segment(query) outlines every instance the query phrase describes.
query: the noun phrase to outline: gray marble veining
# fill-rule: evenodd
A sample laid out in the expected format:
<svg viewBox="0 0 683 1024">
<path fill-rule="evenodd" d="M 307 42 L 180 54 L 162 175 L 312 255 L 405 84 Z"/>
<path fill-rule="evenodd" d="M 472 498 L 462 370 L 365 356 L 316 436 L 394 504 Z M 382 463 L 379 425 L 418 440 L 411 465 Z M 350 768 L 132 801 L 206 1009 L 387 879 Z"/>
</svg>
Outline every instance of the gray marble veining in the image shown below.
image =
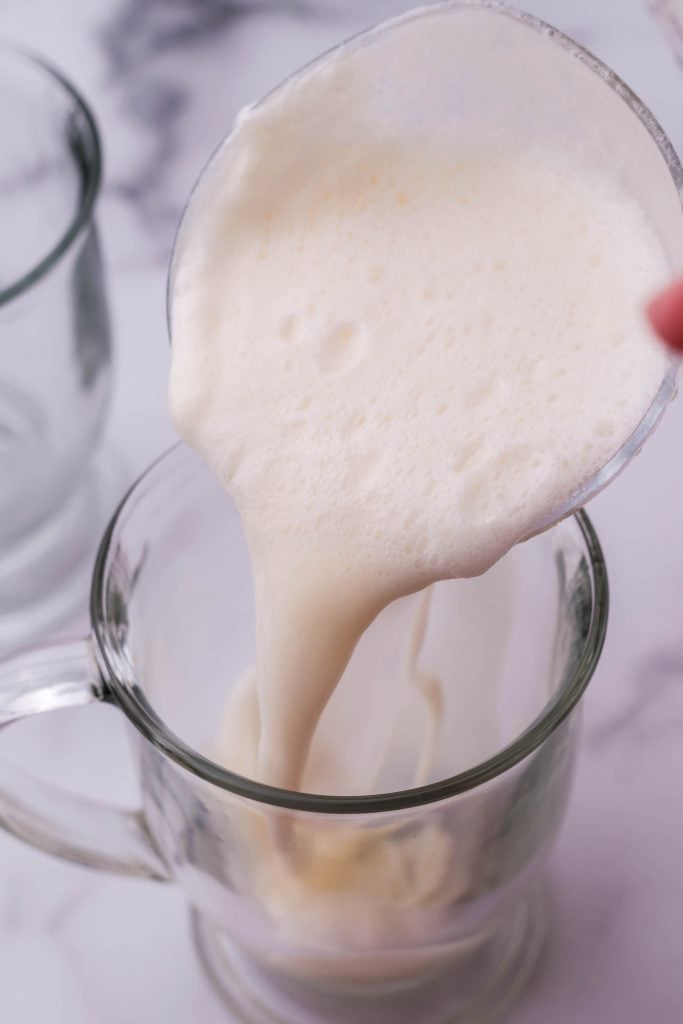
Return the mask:
<svg viewBox="0 0 683 1024">
<path fill-rule="evenodd" d="M 334 17 L 334 7 L 324 5 L 322 10 L 308 0 L 126 0 L 125 4 L 115 7 L 96 33 L 106 64 L 108 86 L 119 96 L 119 112 L 144 135 L 144 157 L 132 168 L 122 170 L 109 179 L 108 188 L 133 205 L 148 231 L 157 232 L 167 247 L 187 193 L 186 182 L 179 193 L 169 186 L 168 173 L 183 143 L 182 118 L 188 111 L 196 61 L 202 61 L 207 43 L 229 54 L 232 40 L 242 23 L 268 15 L 303 20 Z"/>
</svg>

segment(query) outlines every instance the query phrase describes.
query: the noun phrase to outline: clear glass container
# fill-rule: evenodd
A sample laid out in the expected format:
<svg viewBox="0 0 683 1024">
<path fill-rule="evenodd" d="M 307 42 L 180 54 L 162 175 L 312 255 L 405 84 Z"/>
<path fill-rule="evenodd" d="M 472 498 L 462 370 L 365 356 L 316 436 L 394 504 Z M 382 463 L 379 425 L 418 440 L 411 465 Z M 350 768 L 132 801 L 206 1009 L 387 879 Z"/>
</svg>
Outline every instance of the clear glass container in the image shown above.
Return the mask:
<svg viewBox="0 0 683 1024">
<path fill-rule="evenodd" d="M 489 1019 L 516 995 L 536 960 L 544 934 L 543 870 L 564 814 L 579 731 L 578 704 L 599 658 L 607 621 L 607 582 L 599 544 L 583 512 L 517 548 L 481 579 L 439 584 L 432 598 L 430 637 L 420 657 L 426 669 L 435 660 L 443 685 L 444 711 L 434 759 L 418 787 L 405 780 L 404 756 L 427 723 L 401 682 L 396 657 L 421 595 L 402 600 L 379 615 L 354 658 L 327 713 L 341 717 L 359 694 L 368 693 L 352 730 L 355 757 L 362 763 L 388 732 L 393 738 L 370 792 L 360 795 L 286 792 L 234 774 L 219 764 L 222 721 L 229 694 L 253 659 L 253 596 L 248 552 L 238 513 L 208 469 L 187 449 L 180 446 L 158 461 L 127 496 L 104 537 L 93 580 L 90 638 L 26 652 L 0 666 L 0 725 L 39 712 L 100 700 L 120 708 L 128 718 L 141 792 L 141 809 L 130 813 L 79 800 L 4 765 L 0 774 L 0 822 L 33 844 L 86 864 L 176 882 L 188 895 L 201 959 L 240 1021 L 297 1024 L 432 1024 Z"/>
<path fill-rule="evenodd" d="M 68 613 L 83 591 L 103 520 L 98 498 L 98 479 L 91 465 L 107 409 L 111 382 L 110 328 L 102 263 L 94 213 L 101 175 L 100 143 L 92 113 L 74 88 L 60 74 L 35 57 L 4 44 L 0 46 L 0 218 L 4 229 L 0 246 L 0 652 L 42 631 Z"/>
<path fill-rule="evenodd" d="M 660 243 L 672 275 L 683 272 L 683 169 L 671 143 L 654 116 L 627 84 L 595 56 L 555 28 L 498 0 L 446 0 L 401 14 L 351 38 L 298 71 L 259 102 L 262 106 L 297 79 L 346 51 L 373 49 L 377 72 L 368 98 L 369 116 L 379 122 L 388 136 L 405 133 L 410 139 L 414 125 L 456 138 L 501 152 L 507 148 L 570 155 L 581 167 L 612 179 L 637 202 Z M 583 506 L 617 476 L 644 445 L 677 389 L 678 360 L 665 361 L 661 381 L 640 421 L 594 475 L 571 494 L 564 507 L 554 509 L 538 527 L 542 529 Z M 169 297 L 173 288 L 175 258 L 182 258 L 184 234 L 181 220 L 171 267 Z M 401 34 L 413 47 L 409 78 L 406 74 L 405 50 L 394 43 Z M 209 184 L 204 195 L 196 185 L 186 209 L 205 202 L 213 186 Z M 231 145 L 231 132 L 217 150 L 225 167 L 225 149 Z M 429 20 L 442 23 L 427 34 L 418 31 Z M 213 156 L 199 180 L 213 172 Z"/>
</svg>

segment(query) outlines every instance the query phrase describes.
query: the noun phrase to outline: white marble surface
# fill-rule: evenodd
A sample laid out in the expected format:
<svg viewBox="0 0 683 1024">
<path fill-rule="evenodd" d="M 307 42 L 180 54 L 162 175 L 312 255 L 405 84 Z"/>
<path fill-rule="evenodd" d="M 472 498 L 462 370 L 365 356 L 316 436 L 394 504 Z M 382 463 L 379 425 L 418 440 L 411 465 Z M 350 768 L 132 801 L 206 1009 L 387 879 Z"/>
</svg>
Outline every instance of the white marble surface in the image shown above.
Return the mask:
<svg viewBox="0 0 683 1024">
<path fill-rule="evenodd" d="M 575 790 L 551 871 L 555 913 L 548 946 L 531 986 L 508 1018 L 509 1024 L 676 1024 L 683 1019 L 683 609 L 683 404 L 677 403 L 638 461 L 591 508 L 606 551 L 614 599 L 607 648 L 585 704 L 585 735 Z M 123 457 L 130 478 L 174 439 L 163 408 L 168 355 L 164 315 L 165 272 L 174 226 L 193 178 L 242 103 L 256 98 L 302 61 L 365 24 L 411 5 L 384 0 L 59 0 L 1 0 L 0 34 L 29 43 L 61 65 L 92 101 L 105 139 L 106 173 L 99 213 L 108 262 L 117 356 L 116 392 L 106 443 Z M 171 887 L 105 877 L 61 863 L 0 834 L 0 1021 L 17 1024 L 180 1024 L 192 1019 L 215 1024 L 229 1019 L 202 976 L 191 947 L 183 896 Z M 528 0 L 527 7 L 585 43 L 621 73 L 657 114 L 679 150 L 683 149 L 683 75 L 641 0 Z M 36 769 L 88 793 L 134 801 L 135 790 L 116 713 L 97 707 L 23 724 L 12 729 L 11 746 Z"/>
</svg>

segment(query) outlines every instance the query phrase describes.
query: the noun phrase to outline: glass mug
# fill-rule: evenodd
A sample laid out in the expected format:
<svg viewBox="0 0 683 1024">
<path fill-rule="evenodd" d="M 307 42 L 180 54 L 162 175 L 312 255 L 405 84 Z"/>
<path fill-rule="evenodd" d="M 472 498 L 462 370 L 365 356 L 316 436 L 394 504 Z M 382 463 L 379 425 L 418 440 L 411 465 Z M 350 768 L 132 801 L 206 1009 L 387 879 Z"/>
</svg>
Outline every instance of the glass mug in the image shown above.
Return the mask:
<svg viewBox="0 0 683 1024">
<path fill-rule="evenodd" d="M 0 652 L 42 632 L 83 594 L 91 564 L 103 524 L 97 513 L 96 480 L 89 470 L 107 410 L 111 383 L 110 332 L 102 263 L 94 214 L 101 176 L 100 144 L 94 117 L 75 89 L 58 73 L 30 54 L 0 43 L 0 107 L 2 131 L 0 154 L 0 217 L 4 228 L 0 247 Z"/>
<path fill-rule="evenodd" d="M 142 797 L 140 810 L 128 812 L 83 801 L 4 766 L 0 777 L 0 820 L 6 828 L 35 845 L 87 865 L 179 883 L 189 897 L 201 959 L 240 1021 L 303 1024 L 365 1024 L 481 1020 L 508 1003 L 534 964 L 543 936 L 542 870 L 564 814 L 580 722 L 577 706 L 598 661 L 607 622 L 607 583 L 601 549 L 586 515 L 581 512 L 512 550 L 491 572 L 476 580 L 437 584 L 429 616 L 433 636 L 420 657 L 437 660 L 443 683 L 443 723 L 429 775 L 416 788 L 403 788 L 402 765 L 389 752 L 371 791 L 359 796 L 286 792 L 233 774 L 218 763 L 226 697 L 253 660 L 253 603 L 249 557 L 238 513 L 204 463 L 183 445 L 163 456 L 129 492 L 104 535 L 91 586 L 91 637 L 28 650 L 0 665 L 0 724 L 40 712 L 100 701 L 118 706 L 129 720 Z M 353 714 L 364 699 L 353 731 L 354 757 L 363 762 L 377 744 L 377 735 L 403 701 L 404 725 L 398 724 L 396 749 L 400 755 L 406 734 L 425 728 L 408 686 L 401 689 L 396 651 L 408 631 L 420 595 L 390 605 L 364 637 L 345 677 L 335 715 Z M 364 690 L 370 664 L 375 678 Z"/>
</svg>

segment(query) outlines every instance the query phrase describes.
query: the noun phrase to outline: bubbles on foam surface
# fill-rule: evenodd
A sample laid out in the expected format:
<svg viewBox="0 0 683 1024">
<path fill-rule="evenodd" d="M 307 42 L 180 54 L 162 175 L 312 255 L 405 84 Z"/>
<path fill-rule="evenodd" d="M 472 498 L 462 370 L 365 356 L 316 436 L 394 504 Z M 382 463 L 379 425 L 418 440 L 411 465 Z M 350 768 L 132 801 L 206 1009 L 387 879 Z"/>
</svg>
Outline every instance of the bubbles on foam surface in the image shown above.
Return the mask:
<svg viewBox="0 0 683 1024">
<path fill-rule="evenodd" d="M 317 347 L 317 360 L 319 368 L 325 373 L 341 373 L 348 370 L 362 358 L 364 347 L 364 333 L 362 327 L 349 320 L 340 320 L 322 334 Z"/>
<path fill-rule="evenodd" d="M 171 396 L 177 428 L 223 473 L 253 533 L 268 534 L 289 565 L 321 561 L 332 588 L 376 587 L 384 597 L 439 576 L 477 573 L 556 510 L 612 455 L 638 422 L 661 381 L 663 360 L 636 313 L 642 298 L 668 274 L 664 258 L 640 211 L 611 181 L 556 155 L 489 150 L 465 138 L 389 137 L 368 124 L 350 81 L 347 106 L 342 105 L 339 74 L 326 79 L 338 117 L 306 121 L 319 100 L 301 87 L 249 115 L 196 193 L 181 234 L 172 306 L 173 352 Z M 246 449 L 235 469 L 230 459 L 239 444 Z"/>
</svg>

